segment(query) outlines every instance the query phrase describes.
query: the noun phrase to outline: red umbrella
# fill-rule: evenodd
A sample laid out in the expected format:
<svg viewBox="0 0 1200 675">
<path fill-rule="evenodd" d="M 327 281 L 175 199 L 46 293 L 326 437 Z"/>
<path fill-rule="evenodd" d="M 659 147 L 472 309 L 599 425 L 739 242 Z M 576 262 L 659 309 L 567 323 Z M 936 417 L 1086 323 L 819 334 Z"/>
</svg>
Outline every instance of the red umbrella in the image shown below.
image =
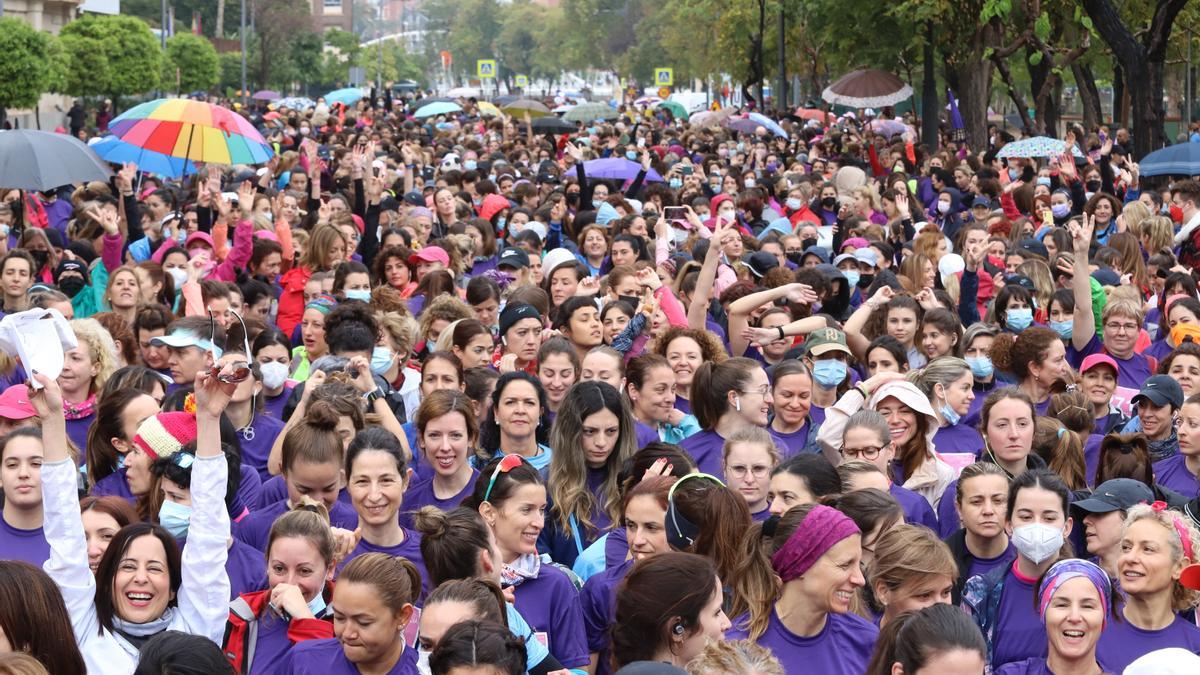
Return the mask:
<svg viewBox="0 0 1200 675">
<path fill-rule="evenodd" d="M 881 107 L 893 105 L 912 96 L 912 88 L 890 72 L 871 69 L 853 71 L 843 76 L 824 90 L 821 98 L 830 103 L 855 108 Z"/>
<path fill-rule="evenodd" d="M 807 120 L 814 120 L 826 124 L 832 123 L 836 119 L 834 115 L 817 109 L 805 108 L 798 108 L 794 113 L 796 117 Z"/>
</svg>

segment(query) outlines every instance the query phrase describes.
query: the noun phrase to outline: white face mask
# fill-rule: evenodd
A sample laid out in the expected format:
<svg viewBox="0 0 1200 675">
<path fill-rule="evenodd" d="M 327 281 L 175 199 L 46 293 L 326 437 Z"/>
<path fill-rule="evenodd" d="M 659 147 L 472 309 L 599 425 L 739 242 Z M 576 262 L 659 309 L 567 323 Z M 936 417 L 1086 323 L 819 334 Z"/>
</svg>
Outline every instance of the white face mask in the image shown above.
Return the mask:
<svg viewBox="0 0 1200 675">
<path fill-rule="evenodd" d="M 267 389 L 276 389 L 282 387 L 287 378 L 288 372 L 288 366 L 278 361 L 272 361 L 260 365 L 260 370 L 262 377 L 262 384 Z"/>
<path fill-rule="evenodd" d="M 1053 557 L 1061 548 L 1064 540 L 1062 529 L 1041 522 L 1015 527 L 1013 531 L 1012 540 L 1014 546 L 1020 554 L 1037 565 Z"/>
<path fill-rule="evenodd" d="M 950 202 L 941 202 L 939 201 L 937 205 L 937 209 L 939 213 L 944 214 L 948 213 L 950 209 Z"/>
<path fill-rule="evenodd" d="M 185 282 L 187 281 L 188 277 L 187 271 L 183 268 L 175 267 L 167 268 L 167 272 L 172 278 L 174 282 L 176 290 L 180 289 Z"/>
</svg>

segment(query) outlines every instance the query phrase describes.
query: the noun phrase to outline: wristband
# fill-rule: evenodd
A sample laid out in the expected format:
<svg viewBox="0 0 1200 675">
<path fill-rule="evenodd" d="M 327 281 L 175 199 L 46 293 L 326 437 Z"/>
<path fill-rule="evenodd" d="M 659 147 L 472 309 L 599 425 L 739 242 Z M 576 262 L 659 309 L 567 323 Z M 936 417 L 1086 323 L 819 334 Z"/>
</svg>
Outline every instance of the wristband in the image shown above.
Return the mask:
<svg viewBox="0 0 1200 675">
<path fill-rule="evenodd" d="M 859 392 L 863 397 L 864 401 L 869 400 L 869 395 L 864 388 L 860 384 L 856 384 L 853 389 Z"/>
<path fill-rule="evenodd" d="M 782 340 L 786 337 L 785 335 L 783 326 L 782 325 L 776 327 L 778 331 L 779 335 L 779 339 Z"/>
</svg>

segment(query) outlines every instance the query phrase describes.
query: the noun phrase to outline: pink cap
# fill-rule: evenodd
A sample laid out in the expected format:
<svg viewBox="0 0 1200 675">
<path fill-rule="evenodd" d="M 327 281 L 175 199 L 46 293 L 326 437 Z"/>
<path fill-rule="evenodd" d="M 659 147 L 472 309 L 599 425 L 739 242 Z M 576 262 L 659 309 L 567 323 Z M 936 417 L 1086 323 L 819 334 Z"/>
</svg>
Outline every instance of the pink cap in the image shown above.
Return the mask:
<svg viewBox="0 0 1200 675">
<path fill-rule="evenodd" d="M 211 235 L 205 232 L 197 231 L 188 236 L 185 241 L 185 248 L 190 248 L 197 240 L 209 246 L 210 250 L 216 248 Z"/>
<path fill-rule="evenodd" d="M 277 242 L 279 241 L 279 239 L 275 232 L 267 230 L 258 230 L 253 233 L 253 237 L 257 239 L 265 239 Z"/>
<path fill-rule="evenodd" d="M 0 416 L 12 420 L 24 420 L 35 416 L 36 412 L 29 399 L 27 387 L 22 384 L 8 387 L 0 395 Z"/>
<path fill-rule="evenodd" d="M 410 255 L 409 263 L 414 265 L 418 262 L 440 262 L 444 267 L 449 267 L 450 261 L 448 254 L 444 249 L 438 246 L 427 246 Z"/>
<path fill-rule="evenodd" d="M 1079 370 L 1081 374 L 1101 364 L 1110 366 L 1114 371 L 1114 373 L 1119 373 L 1119 367 L 1117 363 L 1113 358 L 1106 354 L 1100 353 L 1096 353 L 1088 356 L 1083 360 Z"/>
</svg>

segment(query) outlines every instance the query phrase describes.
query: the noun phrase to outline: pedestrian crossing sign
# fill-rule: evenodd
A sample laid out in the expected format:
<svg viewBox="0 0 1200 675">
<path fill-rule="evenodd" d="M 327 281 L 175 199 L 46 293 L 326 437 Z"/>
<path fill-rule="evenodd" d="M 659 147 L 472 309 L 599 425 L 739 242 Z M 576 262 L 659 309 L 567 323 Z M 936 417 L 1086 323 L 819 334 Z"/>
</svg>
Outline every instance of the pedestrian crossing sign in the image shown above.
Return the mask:
<svg viewBox="0 0 1200 675">
<path fill-rule="evenodd" d="M 528 76 L 524 75 L 515 75 L 515 86 L 523 88 L 528 86 Z"/>
<path fill-rule="evenodd" d="M 659 86 L 673 86 L 673 68 L 655 68 L 655 84 Z"/>
<path fill-rule="evenodd" d="M 492 79 L 496 77 L 496 61 L 492 59 L 482 59 L 477 61 L 477 76 L 481 79 Z"/>
</svg>

